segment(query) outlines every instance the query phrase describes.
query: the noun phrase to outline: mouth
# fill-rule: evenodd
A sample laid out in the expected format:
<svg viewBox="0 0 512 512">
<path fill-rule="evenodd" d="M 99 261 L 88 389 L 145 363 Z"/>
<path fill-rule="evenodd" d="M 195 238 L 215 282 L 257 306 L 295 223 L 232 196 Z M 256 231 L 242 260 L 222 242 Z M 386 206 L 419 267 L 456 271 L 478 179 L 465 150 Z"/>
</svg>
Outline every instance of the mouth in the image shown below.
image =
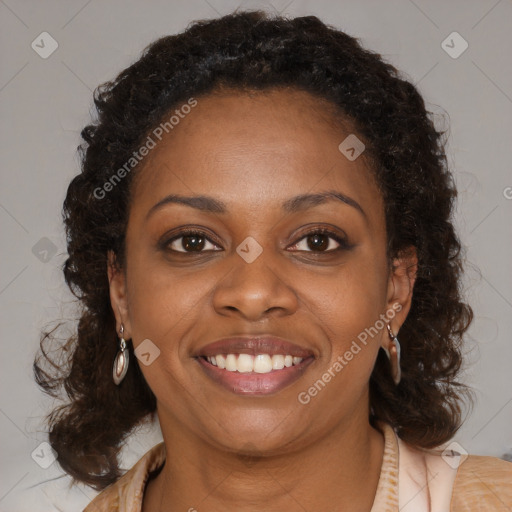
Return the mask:
<svg viewBox="0 0 512 512">
<path fill-rule="evenodd" d="M 281 339 L 271 338 L 254 338 L 250 339 L 239 338 L 227 340 L 221 340 L 206 346 L 195 357 L 206 376 L 235 394 L 248 395 L 267 395 L 276 393 L 290 385 L 302 376 L 307 367 L 316 359 L 313 352 Z"/>
</svg>

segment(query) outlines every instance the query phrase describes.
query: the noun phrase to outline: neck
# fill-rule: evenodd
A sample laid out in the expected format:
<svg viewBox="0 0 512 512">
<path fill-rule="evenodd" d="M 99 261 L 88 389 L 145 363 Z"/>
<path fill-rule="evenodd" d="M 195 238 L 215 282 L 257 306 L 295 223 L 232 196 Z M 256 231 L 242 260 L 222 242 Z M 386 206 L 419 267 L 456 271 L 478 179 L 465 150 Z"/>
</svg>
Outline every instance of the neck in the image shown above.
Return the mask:
<svg viewBox="0 0 512 512">
<path fill-rule="evenodd" d="M 145 492 L 142 512 L 162 512 L 171 510 L 181 510 L 217 512 L 228 510 L 259 512 L 319 510 L 348 510 L 362 512 L 371 512 L 381 470 L 384 445 L 384 436 L 366 421 L 351 419 L 339 424 L 320 439 L 299 450 L 281 455 L 248 458 L 217 448 L 178 426 L 162 420 L 162 416 L 159 412 L 166 449 L 166 462 L 158 476 L 149 482 Z"/>
</svg>

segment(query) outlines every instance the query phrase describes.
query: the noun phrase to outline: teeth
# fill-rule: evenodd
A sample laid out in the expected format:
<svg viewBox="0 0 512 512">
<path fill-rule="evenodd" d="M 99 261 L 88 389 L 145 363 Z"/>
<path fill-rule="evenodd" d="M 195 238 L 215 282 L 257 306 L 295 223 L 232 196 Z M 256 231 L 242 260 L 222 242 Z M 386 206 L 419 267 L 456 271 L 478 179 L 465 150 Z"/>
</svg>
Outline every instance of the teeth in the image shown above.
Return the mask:
<svg viewBox="0 0 512 512">
<path fill-rule="evenodd" d="M 267 354 L 258 354 L 254 359 L 254 372 L 259 373 L 269 373 L 272 369 L 272 358 Z"/>
<path fill-rule="evenodd" d="M 245 373 L 252 372 L 254 369 L 254 358 L 252 355 L 246 354 L 241 354 L 238 356 L 237 367 L 237 371 L 241 373 Z"/>
<path fill-rule="evenodd" d="M 284 361 L 285 357 L 282 355 L 275 355 L 273 356 L 272 357 L 272 367 L 274 370 L 278 370 L 284 368 Z"/>
<path fill-rule="evenodd" d="M 237 371 L 237 357 L 233 354 L 228 354 L 226 358 L 226 370 L 231 371 Z M 213 365 L 213 361 L 211 357 L 210 361 Z"/>
<path fill-rule="evenodd" d="M 298 364 L 302 362 L 304 358 L 298 357 L 294 357 L 290 355 L 279 355 L 259 354 L 255 356 L 248 354 L 228 354 L 226 355 L 221 354 L 214 356 L 208 356 L 206 359 L 213 365 L 228 371 L 237 371 L 241 373 L 268 373 L 274 370 L 278 370 Z"/>
</svg>

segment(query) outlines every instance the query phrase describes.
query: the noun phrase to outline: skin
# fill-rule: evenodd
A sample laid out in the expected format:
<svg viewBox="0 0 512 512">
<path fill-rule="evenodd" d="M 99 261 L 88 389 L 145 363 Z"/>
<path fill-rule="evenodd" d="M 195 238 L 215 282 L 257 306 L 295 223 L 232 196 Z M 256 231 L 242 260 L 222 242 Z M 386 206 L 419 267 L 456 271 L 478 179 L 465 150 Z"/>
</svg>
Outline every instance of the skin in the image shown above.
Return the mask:
<svg viewBox="0 0 512 512">
<path fill-rule="evenodd" d="M 198 104 L 149 154 L 133 188 L 126 237 L 126 267 L 117 268 L 113 255 L 109 254 L 110 295 L 118 329 L 123 323 L 125 339 L 132 338 L 135 348 L 148 337 L 162 352 L 149 366 L 138 363 L 157 400 L 157 410 L 168 457 L 162 471 L 146 485 L 143 512 L 160 510 L 239 511 L 370 510 L 375 496 L 384 450 L 383 435 L 369 424 L 369 379 L 380 347 L 389 347 L 389 337 L 384 327 L 306 406 L 298 402 L 297 395 L 314 384 L 348 350 L 353 340 L 395 304 L 401 307 L 389 324 L 397 334 L 410 309 L 417 259 L 414 251 L 394 260 L 395 270 L 390 269 L 386 256 L 386 234 L 383 199 L 362 157 L 350 162 L 337 148 L 350 132 L 336 124 L 322 101 L 301 91 L 275 90 L 263 93 L 221 92 L 198 98 Z M 207 377 L 191 353 L 219 338 L 260 333 L 279 335 L 313 351 L 316 359 L 297 381 L 273 395 L 241 397 L 223 388 Z M 332 201 L 288 215 L 280 207 L 289 197 L 326 190 L 336 190 L 357 201 L 366 214 L 345 203 Z M 207 213 L 185 205 L 168 204 L 147 217 L 149 210 L 164 197 L 169 194 L 208 195 L 226 203 L 228 213 Z M 183 253 L 183 237 L 164 248 L 158 242 L 170 239 L 186 224 L 204 230 L 208 239 L 198 252 Z M 351 243 L 352 249 L 323 253 L 340 245 L 326 234 L 323 248 L 317 251 L 303 232 L 315 227 L 328 227 Z M 250 235 L 264 250 L 256 260 L 248 264 L 235 250 Z"/>
</svg>

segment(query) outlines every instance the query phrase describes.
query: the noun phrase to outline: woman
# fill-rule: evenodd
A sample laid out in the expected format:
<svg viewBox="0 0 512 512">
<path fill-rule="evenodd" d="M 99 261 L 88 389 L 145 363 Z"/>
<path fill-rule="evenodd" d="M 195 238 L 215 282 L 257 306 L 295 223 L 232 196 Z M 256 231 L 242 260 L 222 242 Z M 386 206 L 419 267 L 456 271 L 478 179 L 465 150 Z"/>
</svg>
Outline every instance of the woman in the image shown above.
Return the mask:
<svg viewBox="0 0 512 512">
<path fill-rule="evenodd" d="M 443 133 L 436 130 L 417 90 L 377 54 L 362 48 L 357 40 L 311 16 L 285 20 L 258 12 L 238 12 L 218 19 L 193 23 L 184 33 L 156 40 L 136 63 L 96 91 L 97 121 L 83 129 L 82 172 L 71 181 L 64 205 L 69 255 L 64 270 L 67 283 L 84 305 L 76 336 L 69 340 L 70 366 L 54 377 L 35 362 L 37 383 L 54 395 L 62 384 L 71 400 L 50 415 L 50 441 L 63 468 L 74 479 L 102 491 L 85 510 L 133 512 L 168 510 L 287 510 L 416 511 L 508 510 L 512 505 L 512 465 L 493 457 L 465 456 L 446 446 L 461 425 L 463 400 L 470 394 L 456 379 L 461 365 L 461 340 L 473 317 L 459 290 L 462 267 L 461 246 L 451 220 L 456 191 L 445 159 Z M 129 432 L 157 413 L 164 439 L 122 477 L 117 457 Z"/>
</svg>

